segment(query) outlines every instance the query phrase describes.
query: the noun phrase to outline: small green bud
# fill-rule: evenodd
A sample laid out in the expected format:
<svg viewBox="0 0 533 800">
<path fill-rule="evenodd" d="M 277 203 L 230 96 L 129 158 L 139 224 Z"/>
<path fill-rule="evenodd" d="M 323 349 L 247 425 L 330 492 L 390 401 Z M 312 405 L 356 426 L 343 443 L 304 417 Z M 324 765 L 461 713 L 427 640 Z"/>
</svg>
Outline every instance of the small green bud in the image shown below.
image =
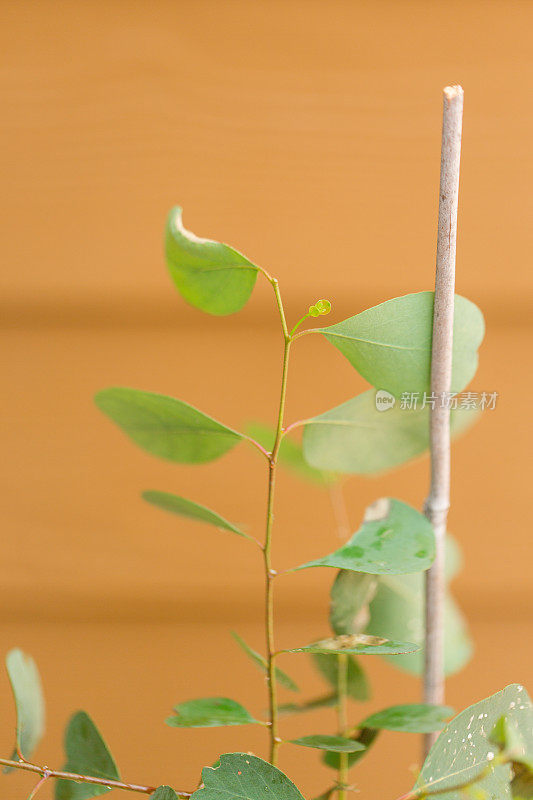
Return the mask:
<svg viewBox="0 0 533 800">
<path fill-rule="evenodd" d="M 321 299 L 316 302 L 315 307 L 321 315 L 325 315 L 330 313 L 331 309 L 331 304 L 329 300 L 325 299 Z"/>
<path fill-rule="evenodd" d="M 309 308 L 309 315 L 313 317 L 318 317 L 321 313 L 317 305 L 311 305 Z"/>
</svg>

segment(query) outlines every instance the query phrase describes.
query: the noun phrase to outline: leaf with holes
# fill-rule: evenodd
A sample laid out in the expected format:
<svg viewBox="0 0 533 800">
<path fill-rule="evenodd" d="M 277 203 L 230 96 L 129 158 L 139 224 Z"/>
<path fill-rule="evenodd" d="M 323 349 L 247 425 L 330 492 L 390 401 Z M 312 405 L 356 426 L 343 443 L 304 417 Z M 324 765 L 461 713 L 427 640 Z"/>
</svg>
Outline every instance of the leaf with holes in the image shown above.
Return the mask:
<svg viewBox="0 0 533 800">
<path fill-rule="evenodd" d="M 193 793 L 194 800 L 240 800 L 289 800 L 304 800 L 296 786 L 278 768 L 255 756 L 242 753 L 231 753 L 220 756 L 220 766 L 215 768 L 205 767 L 202 771 L 202 788 Z"/>
<path fill-rule="evenodd" d="M 226 244 L 208 239 L 198 237 L 184 228 L 182 220 L 182 208 L 176 207 L 170 211 L 167 221 L 165 236 L 165 252 L 167 264 L 173 281 L 183 298 L 193 306 L 213 315 L 227 315 L 239 311 L 247 302 L 253 290 L 257 278 L 258 268 L 242 254 Z"/>
<path fill-rule="evenodd" d="M 67 760 L 63 771 L 94 777 L 113 780 L 120 780 L 118 769 L 100 733 L 91 719 L 85 712 L 79 711 L 71 717 L 65 733 L 65 748 Z M 55 788 L 55 800 L 87 800 L 110 791 L 108 787 L 63 780 L 57 780 Z"/>
<path fill-rule="evenodd" d="M 265 673 L 267 673 L 268 667 L 267 660 L 259 653 L 251 648 L 237 633 L 232 631 L 231 635 L 240 647 L 259 668 Z M 292 678 L 279 668 L 275 666 L 275 673 L 278 683 L 282 686 L 294 692 L 298 692 L 299 688 L 293 680 Z"/>
<path fill-rule="evenodd" d="M 43 736 L 45 727 L 45 706 L 40 677 L 36 664 L 32 658 L 19 649 L 13 649 L 6 655 L 6 667 L 15 702 L 16 712 L 16 741 L 21 752 L 26 758 L 30 758 Z M 11 759 L 16 761 L 16 749 Z M 6 768 L 6 772 L 11 770 Z"/>
<path fill-rule="evenodd" d="M 403 392 L 430 392 L 431 345 L 432 341 L 434 292 L 420 292 L 392 299 L 360 313 L 339 323 L 320 329 L 321 333 L 339 350 L 366 380 L 378 389 L 384 389 L 399 398 Z M 461 392 L 476 372 L 478 361 L 478 349 L 484 337 L 484 322 L 482 312 L 470 301 L 456 294 L 455 299 L 453 346 L 452 392 Z"/>
<path fill-rule="evenodd" d="M 220 697 L 194 699 L 174 706 L 176 714 L 166 719 L 165 723 L 171 727 L 181 727 L 185 728 L 231 726 L 255 723 L 259 724 L 242 705 L 232 699 Z"/>
<path fill-rule="evenodd" d="M 452 720 L 442 732 L 428 754 L 416 785 L 434 792 L 439 789 L 441 800 L 461 800 L 461 791 L 454 791 L 454 787 L 473 780 L 494 760 L 497 749 L 490 739 L 496 723 L 504 715 L 509 722 L 519 730 L 527 730 L 531 723 L 531 701 L 522 686 L 515 684 L 469 707 Z M 495 766 L 491 774 L 476 783 L 476 790 L 485 792 L 488 800 L 509 800 L 511 793 L 510 783 L 512 775 L 509 764 Z"/>
<path fill-rule="evenodd" d="M 193 407 L 182 401 L 168 396 L 122 387 L 116 387 L 100 391 L 95 397 L 96 406 L 114 422 L 140 447 L 153 455 L 179 463 L 205 463 L 220 457 L 234 447 L 243 435 L 227 427 Z"/>
<path fill-rule="evenodd" d="M 427 518 L 415 509 L 400 501 L 389 498 L 383 498 L 368 507 L 363 523 L 359 529 L 346 544 L 333 553 L 323 558 L 308 562 L 293 569 L 298 570 L 314 567 L 329 567 L 373 574 L 401 574 L 419 572 L 429 568 L 435 557 L 435 545 L 433 529 Z"/>
<path fill-rule="evenodd" d="M 396 467 L 426 452 L 429 446 L 429 408 L 401 408 L 399 403 L 385 412 L 376 409 L 376 391 L 371 389 L 320 415 L 306 421 L 303 436 L 303 451 L 305 459 L 315 469 L 340 473 L 365 474 L 377 474 Z M 479 409 L 459 408 L 451 412 L 451 433 L 453 438 L 467 430 L 479 417 Z"/>
<path fill-rule="evenodd" d="M 294 739 L 288 741 L 293 744 L 306 747 L 340 753 L 352 753 L 364 750 L 365 746 L 354 740 L 339 736 L 329 735 L 309 735 Z"/>
<path fill-rule="evenodd" d="M 222 530 L 227 530 L 235 533 L 245 538 L 252 539 L 248 535 L 231 523 L 215 512 L 204 506 L 187 499 L 171 493 L 154 490 L 149 490 L 142 493 L 143 499 L 152 504 L 168 512 L 200 522 L 210 524 Z"/>
</svg>

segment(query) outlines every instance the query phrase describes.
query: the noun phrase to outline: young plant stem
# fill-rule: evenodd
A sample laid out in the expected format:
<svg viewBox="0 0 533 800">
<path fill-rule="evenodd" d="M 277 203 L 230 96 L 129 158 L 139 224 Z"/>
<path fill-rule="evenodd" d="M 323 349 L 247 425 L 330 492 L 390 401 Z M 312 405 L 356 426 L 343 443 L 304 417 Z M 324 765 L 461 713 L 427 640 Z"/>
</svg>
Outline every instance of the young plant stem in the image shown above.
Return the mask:
<svg viewBox="0 0 533 800">
<path fill-rule="evenodd" d="M 272 566 L 272 533 L 274 514 L 274 501 L 277 461 L 283 434 L 283 424 L 286 396 L 291 337 L 288 330 L 282 301 L 277 280 L 273 278 L 269 278 L 274 290 L 282 327 L 284 342 L 281 387 L 275 439 L 272 451 L 269 456 L 268 473 L 268 489 L 265 538 L 263 549 L 265 572 L 265 629 L 267 660 L 267 682 L 269 697 L 270 763 L 277 765 L 277 753 L 281 741 L 278 730 L 278 715 L 277 688 L 275 672 L 274 604 L 274 580 L 276 573 Z"/>
<path fill-rule="evenodd" d="M 69 780 L 75 782 L 107 787 L 111 789 L 118 789 L 151 795 L 155 792 L 157 787 L 134 784 L 111 779 L 101 778 L 57 770 L 52 770 L 45 766 L 36 765 L 27 761 L 22 761 L 3 759 L 0 758 L 0 765 L 10 768 L 18 769 L 41 775 L 41 779 L 35 787 L 31 796 L 35 796 L 36 792 L 47 779 L 56 779 Z M 192 792 L 180 791 L 175 791 L 179 798 L 191 798 Z"/>
<path fill-rule="evenodd" d="M 345 736 L 348 730 L 347 709 L 347 687 L 348 665 L 348 656 L 344 654 L 338 656 L 337 704 L 337 710 L 339 735 Z M 348 753 L 339 753 L 338 786 L 337 796 L 339 800 L 346 800 L 346 790 L 348 778 Z"/>
<path fill-rule="evenodd" d="M 463 100 L 463 90 L 459 85 L 444 88 L 440 186 L 431 371 L 431 393 L 436 400 L 430 411 L 430 435 L 431 477 L 430 492 L 425 504 L 425 512 L 434 529 L 436 542 L 436 559 L 426 574 L 424 702 L 432 704 L 442 704 L 444 700 L 444 552 L 447 517 L 450 501 L 450 408 L 445 399 L 451 388 L 457 219 Z M 424 756 L 428 753 L 437 736 L 432 733 L 424 736 Z"/>
</svg>

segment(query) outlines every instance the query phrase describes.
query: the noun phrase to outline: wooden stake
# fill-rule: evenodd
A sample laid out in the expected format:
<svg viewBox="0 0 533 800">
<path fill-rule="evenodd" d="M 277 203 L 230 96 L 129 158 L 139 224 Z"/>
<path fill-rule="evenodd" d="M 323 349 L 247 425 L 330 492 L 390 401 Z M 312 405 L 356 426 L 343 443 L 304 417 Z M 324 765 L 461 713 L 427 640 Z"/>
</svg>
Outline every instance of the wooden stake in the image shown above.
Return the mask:
<svg viewBox="0 0 533 800">
<path fill-rule="evenodd" d="M 424 702 L 434 704 L 442 704 L 444 700 L 444 551 L 447 517 L 450 501 L 450 411 L 446 398 L 451 386 L 457 220 L 463 104 L 463 89 L 459 86 L 448 86 L 444 90 L 437 251 L 431 371 L 431 391 L 436 399 L 430 413 L 431 484 L 425 507 L 426 515 L 433 525 L 436 539 L 436 560 L 426 575 L 426 602 Z M 427 734 L 424 738 L 424 754 L 428 752 L 438 734 Z"/>
</svg>

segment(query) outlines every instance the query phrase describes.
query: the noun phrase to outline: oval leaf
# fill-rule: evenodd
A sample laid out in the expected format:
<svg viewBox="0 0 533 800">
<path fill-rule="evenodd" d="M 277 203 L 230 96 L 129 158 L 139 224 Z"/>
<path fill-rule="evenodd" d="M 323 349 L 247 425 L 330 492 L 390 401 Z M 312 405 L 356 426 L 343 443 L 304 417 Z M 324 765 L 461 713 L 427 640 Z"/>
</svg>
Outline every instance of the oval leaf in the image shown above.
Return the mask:
<svg viewBox="0 0 533 800">
<path fill-rule="evenodd" d="M 89 716 L 82 710 L 72 716 L 66 730 L 65 739 L 65 748 L 67 760 L 63 771 L 113 780 L 120 780 L 118 769 L 101 735 Z M 55 788 L 55 800 L 88 800 L 111 790 L 107 787 L 80 783 L 64 780 L 57 780 Z"/>
<path fill-rule="evenodd" d="M 454 791 L 453 787 L 474 779 L 494 758 L 497 748 L 490 741 L 489 737 L 500 717 L 504 715 L 519 727 L 531 725 L 531 702 L 524 688 L 516 684 L 510 686 L 490 697 L 469 707 L 450 722 L 437 739 L 424 763 L 416 787 L 427 787 L 432 791 L 450 789 L 439 796 L 444 800 L 461 800 L 462 795 L 461 791 Z M 475 784 L 477 790 L 486 792 L 487 797 L 499 800 L 508 800 L 511 796 L 510 782 L 511 776 L 509 765 L 497 765 L 492 774 Z"/>
<path fill-rule="evenodd" d="M 430 392 L 431 347 L 432 341 L 434 292 L 421 292 L 392 299 L 320 331 L 348 360 L 366 380 L 378 389 L 384 389 L 398 397 L 404 392 Z M 455 301 L 453 347 L 452 392 L 460 392 L 469 383 L 476 371 L 478 363 L 478 349 L 484 337 L 484 320 L 480 310 L 470 301 L 456 294 Z"/>
<path fill-rule="evenodd" d="M 407 704 L 390 707 L 371 715 L 361 723 L 361 727 L 374 728 L 393 731 L 419 733 L 427 733 L 442 730 L 447 720 L 453 715 L 454 711 L 451 707 L 424 704 Z"/>
<path fill-rule="evenodd" d="M 239 311 L 247 302 L 253 290 L 257 276 L 258 268 L 243 255 L 226 244 L 198 237 L 185 229 L 182 222 L 182 208 L 176 207 L 170 211 L 167 221 L 165 239 L 165 251 L 167 264 L 172 278 L 179 292 L 186 301 L 195 307 L 214 315 L 226 315 Z"/>
<path fill-rule="evenodd" d="M 241 753 L 231 753 L 220 756 L 220 766 L 215 768 L 205 767 L 202 771 L 202 788 L 193 793 L 194 800 L 217 800 L 237 798 L 241 800 L 286 800 L 304 800 L 303 796 L 292 782 L 282 772 L 272 765 L 253 755 Z"/>
<path fill-rule="evenodd" d="M 214 460 L 229 451 L 242 438 L 241 434 L 223 425 L 192 406 L 168 396 L 122 387 L 101 390 L 95 397 L 96 405 L 139 446 L 151 454 L 179 463 L 204 463 Z"/>
<path fill-rule="evenodd" d="M 251 537 L 213 511 L 204 506 L 174 494 L 155 490 L 149 490 L 142 493 L 143 499 L 152 504 L 166 511 L 200 522 L 210 524 L 220 529 L 230 531 L 246 538 L 251 539 Z"/>
<path fill-rule="evenodd" d="M 241 648 L 258 667 L 265 673 L 267 672 L 268 668 L 267 660 L 262 655 L 251 648 L 236 632 L 232 632 L 232 636 L 237 643 Z M 275 675 L 278 683 L 291 691 L 298 692 L 299 688 L 293 680 L 283 671 L 279 668 L 275 666 Z"/>
<path fill-rule="evenodd" d="M 303 451 L 306 461 L 317 469 L 340 473 L 369 474 L 379 473 L 404 463 L 424 453 L 429 448 L 429 408 L 405 409 L 398 402 L 386 411 L 376 410 L 376 390 L 369 390 L 326 412 L 306 421 L 303 435 Z M 477 409 L 459 408 L 451 413 L 451 436 L 459 435 L 473 424 L 480 414 Z"/>
<path fill-rule="evenodd" d="M 303 653 L 333 655 L 346 654 L 360 655 L 369 654 L 385 654 L 392 655 L 416 652 L 420 649 L 418 645 L 408 642 L 393 641 L 380 637 L 363 634 L 356 634 L 349 636 L 341 636 L 334 638 L 326 639 L 303 647 L 280 651 L 287 653 Z"/>
<path fill-rule="evenodd" d="M 376 593 L 370 604 L 370 618 L 365 632 L 378 636 L 385 635 L 400 639 L 408 638 L 419 644 L 422 649 L 424 641 L 424 575 L 420 574 L 379 576 Z M 444 614 L 445 630 L 444 668 L 447 675 L 453 674 L 461 669 L 471 657 L 473 648 L 466 623 L 462 614 L 448 590 L 445 596 Z M 389 660 L 394 666 L 416 675 L 422 674 L 424 663 L 423 651 L 414 654 L 402 656 Z M 448 580 L 458 564 L 458 547 L 451 538 L 447 536 L 446 549 L 446 566 Z"/>
<path fill-rule="evenodd" d="M 18 746 L 23 756 L 29 759 L 43 737 L 45 726 L 45 706 L 40 677 L 36 664 L 32 658 L 19 649 L 13 649 L 6 655 L 6 667 L 15 702 L 17 723 L 16 728 L 16 738 Z M 11 760 L 16 760 L 16 748 Z"/>
<path fill-rule="evenodd" d="M 398 500 L 383 497 L 367 508 L 363 524 L 347 543 L 333 553 L 323 558 L 296 567 L 294 571 L 314 567 L 329 567 L 373 574 L 402 574 L 419 572 L 428 569 L 435 557 L 435 545 L 433 529 L 427 518 L 417 510 Z"/>
<path fill-rule="evenodd" d="M 356 700 L 363 702 L 370 698 L 370 687 L 364 671 L 359 664 L 352 656 L 347 656 L 347 676 L 346 687 L 348 696 Z M 339 659 L 323 654 L 313 654 L 312 659 L 313 663 L 319 672 L 335 691 L 336 694 L 338 687 Z"/>
<path fill-rule="evenodd" d="M 348 635 L 363 632 L 368 624 L 370 617 L 369 605 L 376 593 L 378 584 L 377 576 L 340 569 L 332 586 L 330 594 L 331 601 L 329 619 L 332 630 L 336 635 Z"/>
<path fill-rule="evenodd" d="M 222 697 L 215 697 L 211 698 L 204 698 L 188 701 L 175 706 L 176 715 L 165 719 L 166 724 L 172 727 L 194 728 L 199 727 L 212 727 L 240 725 L 254 723 L 259 724 L 257 720 L 253 719 L 245 708 L 237 702 L 231 699 Z"/>
<path fill-rule="evenodd" d="M 355 741 L 363 745 L 363 749 L 350 754 L 346 757 L 347 765 L 350 768 L 362 758 L 373 744 L 378 736 L 380 730 L 373 728 L 363 728 L 351 738 Z M 323 763 L 329 767 L 338 771 L 341 767 L 339 754 L 334 752 L 325 752 L 322 758 Z"/>
<path fill-rule="evenodd" d="M 366 748 L 357 741 L 338 736 L 330 735 L 310 735 L 291 740 L 289 742 L 293 744 L 323 750 L 340 753 L 351 753 L 361 751 Z"/>
</svg>

